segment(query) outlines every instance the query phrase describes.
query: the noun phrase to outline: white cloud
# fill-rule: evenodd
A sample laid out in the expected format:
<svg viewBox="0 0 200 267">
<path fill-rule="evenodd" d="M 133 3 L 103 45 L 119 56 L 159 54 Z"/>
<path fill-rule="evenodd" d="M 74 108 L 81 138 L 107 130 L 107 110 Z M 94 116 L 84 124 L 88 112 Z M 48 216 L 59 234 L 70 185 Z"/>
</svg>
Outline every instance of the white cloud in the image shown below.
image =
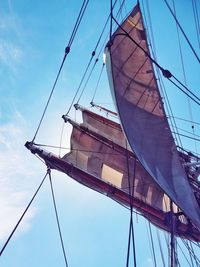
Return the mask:
<svg viewBox="0 0 200 267">
<path fill-rule="evenodd" d="M 6 239 L 9 235 L 18 221 L 25 208 L 25 203 L 27 203 L 27 199 L 30 198 L 29 194 L 26 192 L 21 191 L 16 192 L 8 182 L 6 185 L 5 181 L 1 181 L 0 184 L 1 187 L 0 192 L 0 239 L 1 241 Z M 21 232 L 27 231 L 30 227 L 30 222 L 31 218 L 35 215 L 35 209 L 31 209 L 28 213 L 24 218 L 19 228 L 18 233 Z"/>
<path fill-rule="evenodd" d="M 23 147 L 24 141 L 25 123 L 22 116 L 19 112 L 16 112 L 15 116 L 15 123 L 9 123 L 0 125 L 0 242 L 6 239 L 17 222 L 32 196 L 31 188 L 32 184 L 31 181 L 34 174 L 32 170 L 30 172 L 30 163 L 28 160 L 25 149 Z M 36 209 L 32 208 L 24 218 L 17 232 L 27 231 L 30 227 L 31 220 L 35 214 Z"/>
<path fill-rule="evenodd" d="M 18 46 L 10 41 L 8 41 L 0 39 L 0 60 L 2 63 L 3 64 L 10 68 L 14 71 L 16 67 L 16 65 L 22 62 L 23 54 L 22 49 Z"/>
</svg>

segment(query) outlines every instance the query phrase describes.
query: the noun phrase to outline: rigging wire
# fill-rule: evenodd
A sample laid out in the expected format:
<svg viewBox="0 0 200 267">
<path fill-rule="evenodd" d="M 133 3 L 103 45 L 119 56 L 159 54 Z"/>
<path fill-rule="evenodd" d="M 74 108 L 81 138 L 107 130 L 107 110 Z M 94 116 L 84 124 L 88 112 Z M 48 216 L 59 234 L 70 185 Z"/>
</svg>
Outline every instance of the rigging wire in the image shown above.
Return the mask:
<svg viewBox="0 0 200 267">
<path fill-rule="evenodd" d="M 60 158 L 61 154 L 62 144 L 62 142 L 64 130 L 65 123 L 63 120 L 63 122 L 60 135 L 60 143 L 58 149 L 59 147 L 59 154 L 58 154 Z"/>
<path fill-rule="evenodd" d="M 74 26 L 71 36 L 69 41 L 68 46 L 70 48 L 74 40 L 76 34 L 81 22 L 86 9 L 89 2 L 89 0 L 85 1 L 87 0 L 84 0 L 81 7 L 79 14 Z"/>
<path fill-rule="evenodd" d="M 161 70 L 164 77 L 166 78 L 179 89 L 185 94 L 191 98 L 196 104 L 200 105 L 200 98 L 197 96 L 190 90 L 180 81 L 168 70 L 164 69 L 156 60 L 152 58 L 148 52 L 138 43 L 134 40 L 124 28 L 119 24 L 117 20 L 113 17 L 113 19 L 119 27 L 123 31 L 125 36 L 126 36 L 138 47 L 142 50 L 145 54 L 152 62 L 153 63 Z M 180 85 L 179 85 L 169 78 L 174 78 L 176 82 L 178 82 Z M 184 89 L 179 86 L 181 85 L 187 91 L 182 90 Z M 188 94 L 190 93 L 191 95 Z M 122 33 L 121 35 L 123 35 Z"/>
<path fill-rule="evenodd" d="M 79 102 L 85 90 L 89 80 L 91 76 L 98 61 L 98 59 L 97 57 L 90 72 L 84 86 L 83 87 L 83 88 L 77 101 L 77 104 L 79 104 Z"/>
<path fill-rule="evenodd" d="M 161 242 L 160 235 L 158 229 L 156 228 L 157 237 L 160 251 L 161 255 L 161 256 L 163 267 L 166 267 L 164 256 L 162 247 Z"/>
<path fill-rule="evenodd" d="M 60 240 L 63 254 L 66 267 L 68 267 L 68 263 L 67 259 L 66 252 L 64 245 L 61 229 L 59 220 L 57 208 L 56 203 L 54 191 L 53 186 L 51 174 L 51 170 L 49 168 L 48 172 L 50 184 L 52 197 L 54 208 L 56 219 L 58 229 L 59 233 Z"/>
<path fill-rule="evenodd" d="M 85 84 L 78 99 L 77 103 L 79 103 L 80 100 L 84 92 L 94 70 L 94 68 L 99 59 L 100 54 L 101 54 L 103 49 L 104 49 L 108 36 L 109 35 L 107 35 L 102 45 L 96 58 L 96 60 L 89 75 Z M 65 115 L 66 116 L 68 115 L 72 107 L 79 92 L 83 82 L 85 78 L 89 68 L 92 60 L 93 59 L 91 59 L 84 73 L 80 83 L 77 89 L 75 94 L 68 111 Z M 111 16 L 111 14 L 109 14 L 107 19 L 105 23 L 99 38 L 94 49 L 92 53 L 92 58 L 93 58 L 96 53 L 96 51 L 100 43 L 102 37 L 104 33 L 108 23 Z M 120 5 L 119 9 L 116 16 L 118 17 L 119 16 L 122 9 L 125 4 L 125 0 L 123 0 L 121 4 Z M 115 0 L 114 4 L 113 5 L 113 10 L 117 2 L 117 0 Z M 105 65 L 105 63 L 102 64 Z"/>
<path fill-rule="evenodd" d="M 157 265 L 155 251 L 153 240 L 153 238 L 151 226 L 150 221 L 148 221 L 149 232 L 150 236 L 151 245 L 153 256 L 154 266 L 157 267 Z"/>
<path fill-rule="evenodd" d="M 194 251 L 191 241 L 189 241 L 189 243 L 191 250 L 193 257 L 194 255 L 194 260 L 196 264 L 197 267 L 199 267 L 199 261 L 198 263 L 197 258 Z"/>
<path fill-rule="evenodd" d="M 192 139 L 196 137 L 199 137 L 200 139 L 200 135 L 194 134 L 192 132 L 182 129 L 178 127 L 176 128 L 181 131 L 189 134 L 193 136 L 189 137 Z M 196 153 L 196 152 L 195 151 L 195 153 Z"/>
<path fill-rule="evenodd" d="M 150 250 L 151 256 L 154 260 L 153 251 L 152 253 L 152 248 L 150 238 L 149 227 L 147 223 L 148 220 L 149 222 L 149 220 L 148 216 L 144 218 L 146 218 L 145 222 L 146 222 L 145 226 L 146 224 L 146 228 L 148 240 Z M 154 265 L 155 267 L 155 264 Z"/>
<path fill-rule="evenodd" d="M 134 186 L 136 174 L 136 159 L 135 157 L 134 162 L 133 185 L 131 185 L 131 180 L 129 166 L 129 161 L 128 148 L 128 144 L 126 140 L 126 152 L 127 150 L 126 157 L 127 170 L 128 184 L 130 200 L 130 215 L 129 230 L 128 245 L 127 250 L 126 267 L 130 266 L 129 265 L 130 250 L 131 240 L 132 240 L 133 249 L 133 253 L 134 267 L 138 266 L 137 265 L 136 258 L 136 252 L 135 239 L 133 221 L 133 204 L 134 190 Z"/>
<path fill-rule="evenodd" d="M 173 118 L 179 120 L 187 122 L 198 125 L 200 126 L 200 123 L 193 121 L 192 121 L 178 117 L 173 116 Z"/>
<path fill-rule="evenodd" d="M 178 247 L 182 254 L 185 259 L 189 265 L 191 267 L 195 267 L 191 265 L 193 263 L 190 263 L 187 257 L 179 243 L 177 242 Z"/>
<path fill-rule="evenodd" d="M 65 61 L 67 56 L 69 53 L 73 42 L 79 27 L 86 9 L 87 6 L 89 2 L 89 0 L 84 0 L 78 15 L 78 17 L 74 26 L 70 39 L 66 48 L 65 49 L 64 57 L 63 57 L 61 65 L 58 72 L 52 88 L 46 104 L 40 120 L 34 136 L 32 140 L 33 143 L 35 139 L 41 126 L 43 120 L 47 109 L 51 99 L 57 83 L 59 77 Z"/>
<path fill-rule="evenodd" d="M 166 1 L 168 0 L 164 0 L 164 1 L 170 12 L 177 24 L 182 33 L 186 40 L 192 51 L 199 63 L 200 63 L 200 59 L 197 54 L 195 50 L 192 45 L 183 29 L 175 15 L 168 2 Z"/>
<path fill-rule="evenodd" d="M 22 220 L 32 203 L 38 193 L 44 182 L 48 174 L 48 169 L 47 172 L 43 179 L 42 180 L 33 196 L 26 208 L 22 214 L 20 218 L 12 231 L 2 248 L 0 252 L 0 256 L 2 256 L 3 253 L 7 246 L 13 235 L 17 229 Z"/>
<path fill-rule="evenodd" d="M 102 75 L 105 65 L 105 63 L 103 63 L 102 66 L 99 76 L 99 78 L 98 78 L 96 86 L 94 92 L 91 103 L 95 102 L 94 101 L 95 95 L 96 97 L 97 90 L 99 86 L 99 85 Z"/>
<path fill-rule="evenodd" d="M 194 258 L 196 262 L 197 261 L 199 267 L 200 265 L 200 261 L 195 254 L 191 249 L 187 241 L 183 239 L 182 240 L 183 244 L 184 244 L 188 251 L 191 259 L 191 262 L 193 262 L 192 258 L 193 260 Z"/>
<path fill-rule="evenodd" d="M 173 118 L 173 112 L 170 103 L 165 86 L 161 75 L 160 70 L 156 65 L 155 68 L 158 78 L 158 82 L 160 86 L 161 92 L 162 93 L 165 100 L 167 113 L 170 114 L 171 114 L 172 119 L 170 119 L 171 121 L 172 128 L 175 132 L 175 130 L 178 132 L 175 120 Z M 146 27 L 147 35 L 148 33 L 148 28 L 150 29 L 149 38 L 150 42 L 149 46 L 155 59 L 157 60 L 156 49 L 154 38 L 152 23 L 149 5 L 148 1 L 146 1 L 148 18 L 149 23 L 149 27 Z M 179 136 L 175 136 L 176 138 L 177 144 L 180 146 L 182 146 L 181 140 Z M 145 24 L 148 25 L 145 13 L 144 3 L 142 0 L 143 5 L 143 9 Z M 151 44 L 152 42 L 152 46 Z"/>
<path fill-rule="evenodd" d="M 187 86 L 186 74 L 185 69 L 183 57 L 183 55 L 181 43 L 180 37 L 179 30 L 177 22 L 176 23 L 176 28 L 178 40 L 179 51 L 180 55 L 182 70 L 184 81 L 185 86 Z M 193 120 L 193 116 L 191 107 L 191 103 L 189 97 L 187 97 L 188 108 L 189 110 L 189 115 L 192 122 Z M 173 5 L 174 15 L 177 19 L 176 10 L 175 1 L 173 0 Z M 194 127 L 195 126 L 191 125 L 193 133 L 194 136 L 195 134 Z M 194 139 L 194 143 L 196 151 L 197 153 L 197 145 Z"/>
<path fill-rule="evenodd" d="M 199 17 L 197 5 L 196 0 L 192 0 L 192 4 L 194 16 L 196 31 L 198 44 L 200 49 L 200 26 Z"/>
<path fill-rule="evenodd" d="M 172 133 L 178 135 L 191 139 L 191 140 L 200 141 L 200 139 L 198 138 L 192 137 L 188 135 L 175 132 L 172 131 Z M 195 151 L 195 153 L 196 153 L 196 152 Z"/>
<path fill-rule="evenodd" d="M 66 116 L 68 115 L 72 107 L 79 92 L 83 82 L 90 66 L 93 58 L 95 55 L 95 51 L 93 51 L 91 55 L 90 59 L 87 65 L 83 75 L 80 82 L 78 87 L 73 98 L 68 110 L 66 114 L 64 115 Z"/>
<path fill-rule="evenodd" d="M 98 39 L 94 49 L 91 55 L 91 57 L 87 65 L 80 82 L 78 87 L 73 98 L 68 110 L 66 114 L 64 115 L 66 116 L 68 115 L 72 107 L 79 92 L 85 78 L 90 66 L 93 59 L 96 53 L 96 51 L 99 45 L 106 28 L 110 18 L 110 13 L 109 16 L 108 16 L 103 28 Z M 114 4 L 113 5 L 113 9 L 114 7 L 117 2 L 117 0 L 115 0 Z M 99 53 L 96 60 L 97 61 L 98 61 Z M 103 49 L 102 47 L 101 49 Z"/>
</svg>

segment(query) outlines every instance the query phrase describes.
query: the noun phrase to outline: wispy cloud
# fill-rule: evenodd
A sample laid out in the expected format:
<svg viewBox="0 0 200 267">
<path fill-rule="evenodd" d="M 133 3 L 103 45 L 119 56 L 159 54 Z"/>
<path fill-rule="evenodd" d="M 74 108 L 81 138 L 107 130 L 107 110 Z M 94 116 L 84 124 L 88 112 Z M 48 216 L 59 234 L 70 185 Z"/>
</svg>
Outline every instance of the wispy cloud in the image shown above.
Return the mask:
<svg viewBox="0 0 200 267">
<path fill-rule="evenodd" d="M 21 41 L 22 39 L 22 31 L 18 17 L 15 13 L 13 9 L 10 1 L 8 1 L 7 6 L 7 8 L 1 9 L 0 10 L 0 62 L 2 66 L 7 67 L 12 71 L 16 71 L 18 64 L 22 62 L 23 58 L 24 52 L 23 46 Z"/>
<path fill-rule="evenodd" d="M 22 62 L 23 54 L 23 53 L 21 48 L 10 41 L 8 41 L 0 39 L 0 62 L 10 68 L 14 71 L 16 70 L 16 65 Z"/>
<path fill-rule="evenodd" d="M 25 123 L 22 116 L 19 112 L 16 112 L 14 116 L 15 118 L 15 123 L 8 123 L 0 125 L 0 241 L 4 240 L 9 234 L 21 215 L 31 197 L 29 190 L 31 186 L 30 183 L 30 179 L 33 175 L 33 171 L 30 171 L 29 164 L 23 150 Z M 30 211 L 23 221 L 18 232 L 24 231 L 30 228 L 31 218 L 35 215 L 36 209 L 31 209 Z"/>
</svg>

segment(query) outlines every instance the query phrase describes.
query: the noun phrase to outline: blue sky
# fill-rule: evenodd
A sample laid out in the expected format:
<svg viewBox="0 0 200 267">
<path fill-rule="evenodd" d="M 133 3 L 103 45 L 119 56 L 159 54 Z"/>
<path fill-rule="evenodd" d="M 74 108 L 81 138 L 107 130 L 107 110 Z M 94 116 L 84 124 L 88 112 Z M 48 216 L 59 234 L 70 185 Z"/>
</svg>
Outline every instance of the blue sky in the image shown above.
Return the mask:
<svg viewBox="0 0 200 267">
<path fill-rule="evenodd" d="M 59 67 L 80 6 L 82 1 L 64 0 L 57 1 L 2 0 L 0 6 L 0 154 L 0 244 L 3 244 L 34 192 L 46 171 L 45 166 L 24 148 L 25 141 L 32 139 L 34 133 Z M 68 259 L 70 266 L 85 266 L 89 267 L 108 266 L 125 266 L 129 219 L 129 212 L 111 200 L 76 183 L 66 176 L 55 172 L 53 178 Z M 37 142 L 58 145 L 62 123 L 61 115 L 67 111 L 105 21 L 109 12 L 109 0 L 101 1 L 95 0 L 90 3 L 62 72 L 52 101 L 37 137 Z M 2 267 L 64 266 L 53 209 L 48 179 L 42 189 L 30 210 L 0 259 Z M 173 22 L 164 4 L 156 0 L 151 7 L 153 27 L 159 65 L 169 69 L 179 78 L 183 81 L 181 66 Z M 134 216 L 136 232 L 136 246 L 138 250 L 138 267 L 149 267 L 153 266 L 148 243 L 146 224 L 142 218 Z M 197 52 L 199 51 L 194 30 L 194 22 L 192 18 L 192 9 L 190 1 L 177 1 L 177 14 L 184 29 L 191 39 Z M 200 83 L 199 66 L 182 38 L 188 87 L 198 94 L 198 87 Z M 180 94 L 177 89 L 166 83 L 168 94 L 176 116 L 189 119 L 187 99 Z M 87 92 L 83 97 L 81 104 L 89 106 L 101 65 L 100 63 L 94 76 L 88 85 Z M 112 103 L 105 74 L 97 96 L 99 102 Z M 199 122 L 199 107 L 191 103 L 194 121 Z M 70 132 L 68 127 L 65 132 L 64 145 L 69 146 L 69 140 Z M 178 121 L 178 126 L 191 131 L 191 125 Z M 195 150 L 194 142 L 183 140 L 186 147 Z M 199 128 L 195 125 L 195 132 L 199 135 Z M 132 1 L 127 1 L 128 11 Z"/>
</svg>

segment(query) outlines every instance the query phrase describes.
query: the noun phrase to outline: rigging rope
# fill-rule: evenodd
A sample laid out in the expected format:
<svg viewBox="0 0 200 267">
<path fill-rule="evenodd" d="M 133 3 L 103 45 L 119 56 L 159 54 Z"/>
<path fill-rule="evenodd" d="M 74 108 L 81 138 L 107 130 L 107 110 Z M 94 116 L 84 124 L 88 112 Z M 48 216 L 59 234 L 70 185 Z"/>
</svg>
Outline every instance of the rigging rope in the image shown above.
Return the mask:
<svg viewBox="0 0 200 267">
<path fill-rule="evenodd" d="M 192 121 L 185 119 L 177 117 L 174 116 L 174 120 L 175 119 L 187 122 L 198 125 L 200 125 L 200 123 Z"/>
<path fill-rule="evenodd" d="M 179 22 L 171 8 L 168 2 L 166 1 L 168 0 L 164 0 L 164 1 L 168 8 L 170 12 L 177 24 L 182 33 L 186 40 L 192 51 L 199 63 L 200 63 L 200 59 L 197 54 L 191 43 L 188 38 Z"/>
<path fill-rule="evenodd" d="M 196 261 L 197 261 L 198 265 L 196 266 L 200 266 L 200 261 L 190 247 L 187 241 L 183 239 L 182 240 L 183 244 L 184 244 L 188 251 L 191 259 L 191 263 L 192 261 L 193 263 L 192 258 Z"/>
<path fill-rule="evenodd" d="M 66 116 L 68 115 L 72 107 L 79 92 L 85 78 L 89 68 L 93 59 L 96 54 L 96 51 L 100 43 L 102 37 L 104 33 L 110 18 L 110 14 L 109 14 L 99 37 L 96 44 L 91 56 L 91 57 L 87 65 L 85 70 L 78 87 L 73 98 L 68 110 L 66 114 L 64 115 Z M 100 55 L 100 52 L 99 53 L 97 57 L 95 65 L 97 63 L 99 55 Z M 117 0 L 115 0 L 114 5 L 113 3 L 113 8 L 117 2 Z M 100 51 L 103 49 L 103 45 L 101 49 Z"/>
<path fill-rule="evenodd" d="M 199 267 L 200 266 L 199 263 L 199 259 L 198 261 L 194 251 L 191 241 L 189 241 L 190 246 L 192 253 L 193 256 L 197 267 Z"/>
<path fill-rule="evenodd" d="M 96 53 L 96 51 L 99 45 L 104 32 L 111 16 L 111 12 L 108 16 L 101 33 L 94 49 L 92 53 L 92 57 L 87 66 L 85 71 L 83 75 L 80 83 L 78 87 L 71 103 L 67 113 L 64 115 L 66 116 L 68 115 L 73 105 L 81 87 L 87 73 L 91 63 L 92 59 Z M 100 55 L 105 46 L 105 44 L 107 40 L 108 36 L 107 35 L 100 49 L 95 62 L 91 71 L 83 88 L 79 97 L 77 101 L 78 104 L 84 92 L 93 72 L 95 66 L 98 61 Z M 121 4 L 120 5 L 119 9 L 116 16 L 120 16 L 119 15 L 122 9 L 125 4 L 125 0 L 123 0 Z M 115 0 L 114 4 L 113 5 L 113 10 L 117 2 L 117 0 Z M 110 31 L 111 29 L 112 23 L 112 21 L 110 25 Z"/>
<path fill-rule="evenodd" d="M 179 32 L 179 30 L 177 22 L 176 23 L 176 28 L 178 40 L 179 50 L 181 62 L 183 75 L 184 79 L 184 83 L 186 87 L 187 85 L 186 74 L 185 69 L 183 57 L 183 55 L 181 43 Z M 191 107 L 191 103 L 189 97 L 187 97 L 188 107 L 189 111 L 189 115 L 192 122 L 193 120 L 193 116 Z M 173 3 L 174 15 L 176 18 L 176 12 L 175 1 L 173 0 Z M 192 124 L 191 126 L 193 133 L 193 137 L 195 134 L 194 127 Z M 194 145 L 197 153 L 197 145 L 195 140 L 194 139 Z"/>
<path fill-rule="evenodd" d="M 153 240 L 152 231 L 150 221 L 148 221 L 149 232 L 150 234 L 151 246 L 153 254 L 153 256 L 154 266 L 157 267 L 156 258 L 155 254 L 155 250 Z"/>
<path fill-rule="evenodd" d="M 200 49 L 200 36 L 199 38 L 200 34 L 200 26 L 199 17 L 197 5 L 196 0 L 192 0 L 192 4 L 194 16 L 196 30 L 197 38 L 199 47 Z"/>
<path fill-rule="evenodd" d="M 51 175 L 51 171 L 49 168 L 49 172 L 48 170 L 50 184 L 52 197 L 54 208 L 56 218 L 59 234 L 62 250 L 63 254 L 66 267 L 68 267 L 68 263 L 65 249 L 62 235 L 60 224 L 59 220 L 58 213 L 56 205 L 55 195 L 54 193 L 52 180 Z"/>
<path fill-rule="evenodd" d="M 177 241 L 179 249 L 183 255 L 183 256 L 189 265 L 191 267 L 195 267 L 191 265 L 189 261 L 182 248 L 178 242 Z"/>
<path fill-rule="evenodd" d="M 79 12 L 79 14 L 74 26 L 73 31 L 70 38 L 68 45 L 69 49 L 70 48 L 74 40 L 76 34 L 79 27 L 84 14 L 86 9 L 89 2 L 89 0 L 85 1 L 87 0 L 84 0 L 82 4 L 81 8 Z"/>
<path fill-rule="evenodd" d="M 80 10 L 79 13 L 78 17 L 74 26 L 70 39 L 66 48 L 65 49 L 65 53 L 60 67 L 54 83 L 52 88 L 48 99 L 43 112 L 37 128 L 34 136 L 32 140 L 33 143 L 37 135 L 43 120 L 47 109 L 52 96 L 54 91 L 59 77 L 65 61 L 67 56 L 69 53 L 73 42 L 76 34 L 78 30 L 79 26 L 81 22 L 87 6 L 89 2 L 89 0 L 84 0 Z"/>
<path fill-rule="evenodd" d="M 157 237 L 160 251 L 162 260 L 163 267 L 166 267 L 165 260 L 164 261 L 164 256 L 162 247 L 159 233 L 158 229 L 156 228 Z"/>
<path fill-rule="evenodd" d="M 119 28 L 123 30 L 124 34 L 120 34 L 127 36 L 135 45 L 139 47 L 152 62 L 153 63 L 161 70 L 164 77 L 166 78 L 178 88 L 185 94 L 191 98 L 196 104 L 200 105 L 200 98 L 197 96 L 190 90 L 180 81 L 173 75 L 171 73 L 169 70 L 165 69 L 159 65 L 157 61 L 152 58 L 148 52 L 146 52 L 146 50 L 132 38 L 129 34 L 117 21 L 113 16 L 113 19 L 119 27 Z M 177 84 L 169 78 L 174 78 L 180 85 L 179 85 Z M 186 92 L 179 86 L 181 85 L 185 89 L 189 92 L 188 94 L 187 92 Z M 190 93 L 192 95 L 191 97 L 189 94 Z M 193 95 L 195 97 L 192 97 Z M 197 100 L 194 99 L 196 98 Z"/>
<path fill-rule="evenodd" d="M 46 174 L 39 185 L 31 200 L 22 214 L 20 218 L 15 226 L 13 230 L 6 241 L 2 248 L 0 252 L 0 255 L 1 257 L 3 253 L 8 244 L 11 239 L 13 235 L 17 229 L 22 220 L 32 203 L 38 193 L 44 182 L 48 174 L 48 169 Z"/>
<path fill-rule="evenodd" d="M 79 102 L 85 90 L 91 76 L 96 65 L 98 61 L 98 59 L 97 57 L 90 72 L 84 86 L 77 101 L 77 104 L 79 104 Z"/>
<path fill-rule="evenodd" d="M 66 116 L 68 115 L 75 101 L 76 97 L 78 94 L 84 80 L 89 68 L 93 58 L 95 55 L 95 51 L 93 51 L 90 59 L 88 63 L 84 73 L 77 89 L 71 103 L 67 112 L 65 115 Z"/>
<path fill-rule="evenodd" d="M 99 78 L 98 78 L 96 86 L 94 92 L 91 103 L 95 102 L 94 101 L 94 99 L 96 95 L 100 80 L 101 80 L 102 75 L 105 65 L 105 63 L 103 63 L 102 66 L 99 76 Z"/>
<path fill-rule="evenodd" d="M 126 152 L 127 150 L 126 156 L 127 170 L 128 184 L 130 200 L 130 214 L 129 231 L 128 243 L 127 252 L 126 267 L 130 266 L 129 265 L 130 250 L 131 240 L 132 240 L 133 247 L 133 251 L 134 267 L 136 267 L 137 266 L 136 261 L 136 253 L 135 240 L 133 222 L 133 203 L 134 189 L 134 185 L 136 174 L 136 159 L 135 157 L 134 164 L 134 169 L 132 185 L 131 184 L 131 180 L 129 166 L 129 162 L 128 147 L 127 140 L 126 143 Z"/>
<path fill-rule="evenodd" d="M 171 114 L 172 119 L 170 119 L 171 121 L 171 125 L 173 130 L 178 132 L 176 123 L 174 119 L 173 118 L 173 114 L 169 99 L 167 93 L 162 77 L 160 73 L 160 69 L 156 66 L 156 70 L 158 78 L 158 82 L 160 86 L 161 92 L 165 100 L 166 106 L 166 110 L 168 114 Z M 156 49 L 155 44 L 153 30 L 151 19 L 151 15 L 148 1 L 146 1 L 148 18 L 149 23 L 150 27 L 146 27 L 147 35 L 148 33 L 148 28 L 150 28 L 149 38 L 150 42 L 149 46 L 153 56 L 156 60 L 157 61 Z M 182 143 L 180 138 L 177 134 L 177 136 L 175 136 L 177 144 L 182 147 Z M 146 24 L 147 26 L 147 21 L 145 13 L 144 3 L 142 0 L 143 4 L 143 9 L 144 17 L 143 15 Z M 152 46 L 151 44 L 152 42 Z"/>
</svg>

